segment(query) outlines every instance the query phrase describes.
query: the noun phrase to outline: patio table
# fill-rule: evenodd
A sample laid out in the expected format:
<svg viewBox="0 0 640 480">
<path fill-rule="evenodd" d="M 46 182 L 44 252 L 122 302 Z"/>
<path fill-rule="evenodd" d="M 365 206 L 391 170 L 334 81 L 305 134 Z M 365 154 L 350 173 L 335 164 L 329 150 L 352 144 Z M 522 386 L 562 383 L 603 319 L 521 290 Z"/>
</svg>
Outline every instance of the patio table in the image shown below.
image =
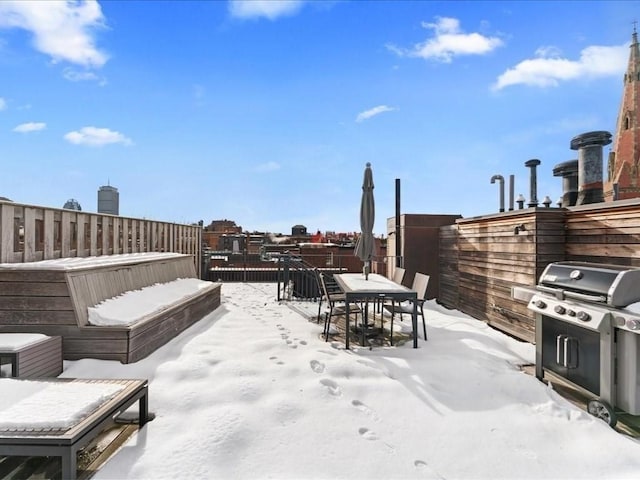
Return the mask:
<svg viewBox="0 0 640 480">
<path fill-rule="evenodd" d="M 365 275 L 361 273 L 346 273 L 344 274 L 335 274 L 334 277 L 337 283 L 345 294 L 346 332 L 345 348 L 349 350 L 349 306 L 351 302 L 378 300 L 391 300 L 399 302 L 406 301 L 412 301 L 413 308 L 412 317 L 413 348 L 417 348 L 417 292 L 394 282 L 379 274 L 369 274 L 366 280 Z"/>
</svg>

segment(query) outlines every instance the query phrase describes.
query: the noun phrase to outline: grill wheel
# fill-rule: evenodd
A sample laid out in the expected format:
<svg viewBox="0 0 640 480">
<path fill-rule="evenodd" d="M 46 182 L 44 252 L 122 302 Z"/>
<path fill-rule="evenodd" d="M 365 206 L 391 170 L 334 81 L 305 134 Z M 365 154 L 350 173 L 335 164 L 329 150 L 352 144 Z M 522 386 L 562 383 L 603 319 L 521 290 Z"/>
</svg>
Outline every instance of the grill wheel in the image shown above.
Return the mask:
<svg viewBox="0 0 640 480">
<path fill-rule="evenodd" d="M 601 400 L 594 399 L 589 401 L 587 407 L 588 413 L 606 422 L 609 426 L 614 427 L 617 422 L 617 418 L 613 409 L 608 403 Z"/>
</svg>

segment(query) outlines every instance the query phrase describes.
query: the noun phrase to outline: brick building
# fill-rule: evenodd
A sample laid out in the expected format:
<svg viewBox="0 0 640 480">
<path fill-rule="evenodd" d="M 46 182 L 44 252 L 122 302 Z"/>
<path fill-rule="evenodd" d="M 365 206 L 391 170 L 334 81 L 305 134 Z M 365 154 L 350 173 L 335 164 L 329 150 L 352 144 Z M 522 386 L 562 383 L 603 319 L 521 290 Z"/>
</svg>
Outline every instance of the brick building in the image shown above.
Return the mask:
<svg viewBox="0 0 640 480">
<path fill-rule="evenodd" d="M 242 227 L 238 226 L 234 221 L 224 219 L 226 220 L 215 220 L 205 227 L 202 233 L 202 241 L 205 246 L 212 250 L 219 250 L 220 240 L 222 236 L 230 236 L 242 234 Z"/>
<path fill-rule="evenodd" d="M 621 200 L 640 197 L 640 54 L 637 32 L 634 26 L 627 70 L 624 76 L 624 83 L 623 94 L 618 115 L 616 131 L 613 150 L 609 153 L 608 170 L 608 178 L 603 185 L 605 201 Z"/>
</svg>

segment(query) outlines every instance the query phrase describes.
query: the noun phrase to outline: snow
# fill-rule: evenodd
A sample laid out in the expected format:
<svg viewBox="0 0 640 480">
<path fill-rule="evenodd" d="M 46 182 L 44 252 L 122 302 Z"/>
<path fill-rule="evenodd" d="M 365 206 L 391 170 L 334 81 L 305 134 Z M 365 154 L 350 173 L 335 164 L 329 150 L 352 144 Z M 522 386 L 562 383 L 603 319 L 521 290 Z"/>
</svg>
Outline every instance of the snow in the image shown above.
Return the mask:
<svg viewBox="0 0 640 480">
<path fill-rule="evenodd" d="M 26 380 L 19 380 L 8 378 L 1 380 L 4 393 L 0 397 L 0 428 L 5 429 L 17 428 L 22 429 L 31 428 L 35 429 L 50 428 L 66 429 L 76 424 L 123 388 L 123 386 L 112 384 L 53 382 Z M 3 395 L 10 391 L 10 395 Z"/>
<path fill-rule="evenodd" d="M 184 254 L 169 252 L 144 252 L 140 253 L 134 253 L 94 256 L 88 257 L 71 257 L 39 261 L 35 262 L 15 263 L 6 263 L 0 264 L 0 269 L 17 270 L 43 270 L 41 269 L 69 271 L 104 266 L 111 266 L 150 261 L 159 259 L 170 258 L 181 256 L 187 256 Z"/>
<path fill-rule="evenodd" d="M 0 351 L 7 352 L 14 352 L 32 344 L 38 343 L 48 338 L 48 336 L 43 334 L 19 333 L 0 333 Z"/>
<path fill-rule="evenodd" d="M 195 278 L 182 278 L 170 282 L 148 286 L 141 289 L 126 292 L 116 297 L 103 301 L 96 306 L 88 308 L 88 320 L 90 324 L 98 326 L 129 326 L 151 315 L 159 312 L 179 302 L 195 295 L 202 289 L 210 287 L 213 283 Z"/>
<path fill-rule="evenodd" d="M 614 479 L 637 478 L 640 470 L 640 446 L 636 440 L 616 431 L 567 401 L 548 386 L 522 371 L 521 366 L 534 363 L 535 349 L 457 311 L 449 311 L 429 301 L 425 306 L 429 338 L 413 350 L 411 341 L 400 346 L 345 349 L 341 342 L 325 342 L 319 337 L 323 326 L 316 323 L 317 302 L 276 302 L 276 284 L 223 283 L 222 306 L 149 356 L 134 364 L 88 359 L 65 362 L 64 378 L 148 378 L 150 409 L 156 416 L 95 473 L 94 479 L 341 479 Z M 4 382 L 1 398 L 15 398 Z M 67 402 L 71 395 L 60 392 L 59 405 Z"/>
</svg>

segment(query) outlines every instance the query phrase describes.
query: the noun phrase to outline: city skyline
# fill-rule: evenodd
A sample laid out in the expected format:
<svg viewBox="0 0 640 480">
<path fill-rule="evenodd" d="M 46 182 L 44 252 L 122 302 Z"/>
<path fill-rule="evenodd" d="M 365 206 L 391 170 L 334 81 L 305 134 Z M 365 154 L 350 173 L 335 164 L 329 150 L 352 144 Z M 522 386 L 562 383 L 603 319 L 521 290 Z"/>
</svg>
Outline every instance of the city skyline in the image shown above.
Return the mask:
<svg viewBox="0 0 640 480">
<path fill-rule="evenodd" d="M 0 89 L 0 156 L 4 159 L 0 195 L 22 203 L 58 208 L 71 197 L 93 212 L 99 185 L 112 184 L 121 194 L 120 215 L 186 224 L 229 217 L 248 230 L 286 233 L 297 223 L 311 231 L 358 231 L 362 176 L 366 162 L 372 163 L 377 214 L 374 233 L 386 234 L 386 219 L 395 214 L 395 180 L 400 178 L 402 213 L 482 215 L 498 212 L 498 186 L 489 182 L 493 175 L 515 175 L 515 194 L 529 199 L 528 159 L 538 158 L 538 201 L 548 195 L 554 204 L 562 193 L 561 179 L 552 175 L 553 166 L 578 156 L 568 147 L 573 136 L 596 130 L 615 131 L 631 37 L 640 2 L 319 2 L 277 1 L 219 2 L 0 2 L 0 63 L 4 76 Z"/>
</svg>

